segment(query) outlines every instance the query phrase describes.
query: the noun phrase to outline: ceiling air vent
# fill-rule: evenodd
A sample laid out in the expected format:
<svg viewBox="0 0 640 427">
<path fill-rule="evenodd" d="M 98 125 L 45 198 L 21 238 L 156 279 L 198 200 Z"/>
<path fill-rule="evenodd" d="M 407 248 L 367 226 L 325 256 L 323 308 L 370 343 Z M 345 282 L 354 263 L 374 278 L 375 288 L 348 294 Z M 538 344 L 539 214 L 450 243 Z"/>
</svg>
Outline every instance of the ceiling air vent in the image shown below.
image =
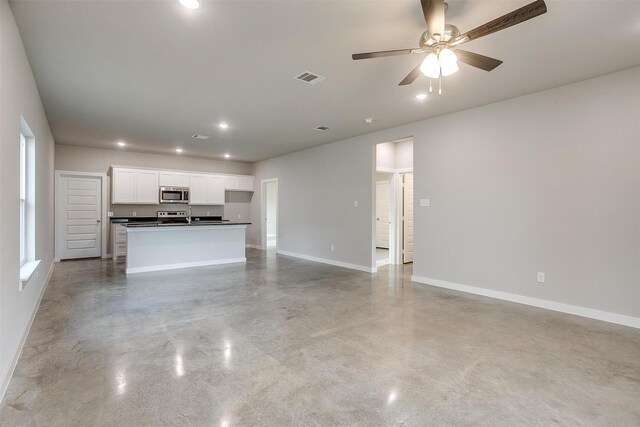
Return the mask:
<svg viewBox="0 0 640 427">
<path fill-rule="evenodd" d="M 191 138 L 202 140 L 206 140 L 210 137 L 203 135 L 195 134 L 191 136 L 193 137 Z"/>
<path fill-rule="evenodd" d="M 311 72 L 310 71 L 307 71 L 295 76 L 296 79 L 309 84 L 314 85 L 325 79 L 325 77 L 319 75 Z"/>
<path fill-rule="evenodd" d="M 315 130 L 322 131 L 328 131 L 330 128 L 327 126 L 321 125 L 323 126 L 319 126 L 315 128 Z"/>
</svg>

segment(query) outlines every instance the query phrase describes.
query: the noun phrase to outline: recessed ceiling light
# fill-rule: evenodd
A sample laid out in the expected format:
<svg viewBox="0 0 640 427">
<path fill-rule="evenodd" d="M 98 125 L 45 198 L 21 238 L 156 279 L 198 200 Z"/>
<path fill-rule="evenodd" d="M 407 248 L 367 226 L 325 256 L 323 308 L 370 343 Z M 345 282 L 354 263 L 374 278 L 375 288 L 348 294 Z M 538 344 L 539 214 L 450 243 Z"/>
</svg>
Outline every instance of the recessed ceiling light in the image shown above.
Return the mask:
<svg viewBox="0 0 640 427">
<path fill-rule="evenodd" d="M 118 146 L 123 147 L 127 144 L 126 143 L 121 141 L 120 140 L 117 144 Z"/>
<path fill-rule="evenodd" d="M 227 123 L 223 122 L 222 122 L 218 124 L 218 127 L 222 129 L 226 129 L 230 126 Z"/>
<path fill-rule="evenodd" d="M 420 93 L 416 95 L 416 98 L 419 100 L 424 100 L 426 99 L 428 95 L 425 93 Z"/>
<path fill-rule="evenodd" d="M 228 159 L 229 157 L 230 159 L 231 155 L 227 153 L 223 155 L 225 156 L 224 157 Z"/>
<path fill-rule="evenodd" d="M 200 7 L 200 0 L 179 0 L 179 2 L 183 7 L 191 9 L 196 9 Z"/>
<path fill-rule="evenodd" d="M 183 151 L 183 149 L 181 148 L 176 148 L 175 152 L 176 151 L 178 153 L 182 153 Z"/>
</svg>

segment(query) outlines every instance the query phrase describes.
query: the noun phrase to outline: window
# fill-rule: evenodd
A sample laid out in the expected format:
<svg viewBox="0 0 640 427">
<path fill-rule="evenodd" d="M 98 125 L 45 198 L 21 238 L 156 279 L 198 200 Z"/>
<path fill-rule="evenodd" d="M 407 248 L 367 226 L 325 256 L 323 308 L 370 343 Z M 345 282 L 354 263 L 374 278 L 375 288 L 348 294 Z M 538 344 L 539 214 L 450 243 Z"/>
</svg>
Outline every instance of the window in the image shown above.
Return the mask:
<svg viewBox="0 0 640 427">
<path fill-rule="evenodd" d="M 36 154 L 35 149 L 35 137 L 22 117 L 19 135 L 19 216 L 19 229 L 20 279 L 19 290 L 22 291 L 24 287 L 38 267 L 40 261 L 36 260 L 35 235 L 35 158 Z"/>
<path fill-rule="evenodd" d="M 26 186 L 27 182 L 26 140 L 26 139 L 22 132 L 20 134 L 20 161 L 19 165 L 20 171 L 20 247 L 20 263 L 21 267 L 25 263 L 27 251 L 26 247 L 27 241 L 27 190 Z"/>
</svg>

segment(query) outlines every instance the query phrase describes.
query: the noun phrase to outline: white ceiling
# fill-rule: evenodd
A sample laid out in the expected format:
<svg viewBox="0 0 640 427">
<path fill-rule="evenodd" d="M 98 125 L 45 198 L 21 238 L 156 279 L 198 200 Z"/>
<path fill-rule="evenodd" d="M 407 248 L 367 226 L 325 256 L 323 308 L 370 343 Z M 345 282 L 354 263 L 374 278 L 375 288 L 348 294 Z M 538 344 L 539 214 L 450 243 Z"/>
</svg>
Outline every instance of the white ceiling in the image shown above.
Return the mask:
<svg viewBox="0 0 640 427">
<path fill-rule="evenodd" d="M 585 1 L 549 0 L 547 14 L 463 46 L 467 49 L 503 60 L 504 64 L 489 73 L 463 65 L 458 73 L 444 79 L 444 96 L 433 96 L 420 103 L 414 96 L 428 85 L 424 76 L 411 86 L 396 86 L 421 59 L 417 54 L 353 62 L 351 53 L 415 47 L 424 27 L 419 1 L 238 1 L 204 0 L 204 7 L 194 11 L 182 8 L 176 0 L 95 1 L 20 0 L 11 2 L 56 142 L 93 147 L 115 148 L 116 141 L 125 140 L 131 150 L 174 154 L 177 146 L 184 148 L 184 155 L 218 158 L 228 151 L 234 160 L 255 161 L 350 137 L 517 96 L 640 65 L 640 1 Z M 451 0 L 446 19 L 463 32 L 532 1 L 505 1 Z M 313 86 L 294 80 L 296 74 L 308 70 L 327 76 L 325 81 Z M 190 137 L 196 133 L 212 136 L 202 143 Z M 221 120 L 231 125 L 225 132 L 215 126 Z M 325 133 L 313 129 L 321 124 L 332 128 Z M 374 117 L 374 124 L 364 124 L 364 117 Z"/>
</svg>

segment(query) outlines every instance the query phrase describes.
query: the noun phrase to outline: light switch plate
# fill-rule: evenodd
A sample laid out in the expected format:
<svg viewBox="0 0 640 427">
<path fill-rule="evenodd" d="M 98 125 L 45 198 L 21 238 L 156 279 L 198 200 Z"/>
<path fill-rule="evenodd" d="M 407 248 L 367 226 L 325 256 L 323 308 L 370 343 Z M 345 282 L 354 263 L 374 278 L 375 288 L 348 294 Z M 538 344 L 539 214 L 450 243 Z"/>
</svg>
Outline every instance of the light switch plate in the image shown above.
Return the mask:
<svg viewBox="0 0 640 427">
<path fill-rule="evenodd" d="M 354 207 L 358 207 L 358 202 L 356 199 L 354 202 Z"/>
<path fill-rule="evenodd" d="M 538 272 L 537 275 L 537 282 L 542 283 L 546 282 L 545 281 L 545 273 L 543 272 Z"/>
<path fill-rule="evenodd" d="M 420 199 L 419 202 L 419 206 L 422 207 L 429 207 L 430 205 L 430 199 Z"/>
</svg>

